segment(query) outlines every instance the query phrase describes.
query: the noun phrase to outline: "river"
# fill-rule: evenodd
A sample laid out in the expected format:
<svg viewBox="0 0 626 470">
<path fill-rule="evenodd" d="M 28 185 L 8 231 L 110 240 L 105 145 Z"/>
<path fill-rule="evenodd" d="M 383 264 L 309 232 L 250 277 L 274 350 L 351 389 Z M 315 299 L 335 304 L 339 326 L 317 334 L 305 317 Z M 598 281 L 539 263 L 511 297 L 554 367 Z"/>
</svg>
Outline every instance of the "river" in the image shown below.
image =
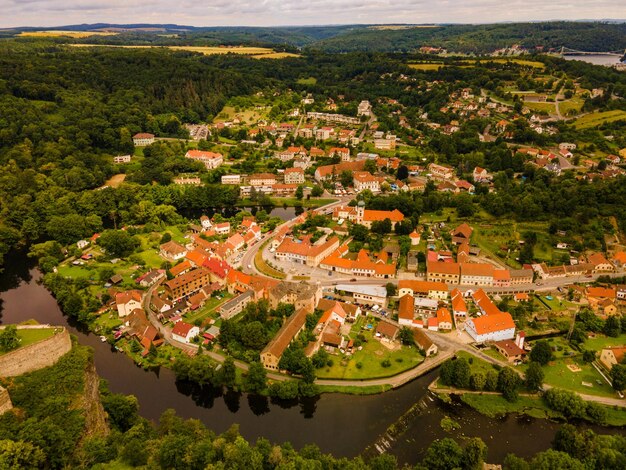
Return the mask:
<svg viewBox="0 0 626 470">
<path fill-rule="evenodd" d="M 297 448 L 309 443 L 316 443 L 323 452 L 349 457 L 358 455 L 415 403 L 421 400 L 426 404 L 423 413 L 409 420 L 405 433 L 391 447 L 390 452 L 396 455 L 400 462 L 416 464 L 432 440 L 446 436 L 438 424 L 446 414 L 462 423 L 462 429 L 454 434 L 481 437 L 489 447 L 489 462 L 500 462 L 510 451 L 522 456 L 529 456 L 550 446 L 558 425 L 549 421 L 511 416 L 495 420 L 487 418 L 462 405 L 447 405 L 428 396 L 427 386 L 437 375 L 434 371 L 396 390 L 379 395 L 353 396 L 338 394 L 325 394 L 320 397 L 287 403 L 275 403 L 263 397 L 243 394 L 200 391 L 177 384 L 171 370 L 146 371 L 135 365 L 126 355 L 117 352 L 94 335 L 67 321 L 51 295 L 39 282 L 41 274 L 25 255 L 12 254 L 7 257 L 4 272 L 0 277 L 0 323 L 15 323 L 34 318 L 41 323 L 67 326 L 80 343 L 93 348 L 97 373 L 108 381 L 112 392 L 136 395 L 139 401 L 141 415 L 155 421 L 167 409 L 174 408 L 181 417 L 199 419 L 216 432 L 222 432 L 238 422 L 242 436 L 253 442 L 261 436 L 278 443 L 289 441 Z"/>
<path fill-rule="evenodd" d="M 612 66 L 620 63 L 621 56 L 615 55 L 595 55 L 591 54 L 589 55 L 565 55 L 562 57 L 566 60 L 577 60 L 587 62 L 596 65 L 608 66 Z"/>
</svg>

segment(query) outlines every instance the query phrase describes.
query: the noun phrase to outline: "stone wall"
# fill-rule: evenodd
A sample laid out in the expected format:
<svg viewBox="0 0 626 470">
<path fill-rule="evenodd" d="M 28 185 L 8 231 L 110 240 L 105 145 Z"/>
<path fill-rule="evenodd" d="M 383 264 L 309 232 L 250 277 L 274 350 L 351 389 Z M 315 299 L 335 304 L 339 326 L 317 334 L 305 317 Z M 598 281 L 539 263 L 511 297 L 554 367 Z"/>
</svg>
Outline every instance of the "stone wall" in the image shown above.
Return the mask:
<svg viewBox="0 0 626 470">
<path fill-rule="evenodd" d="M 1 415 L 10 410 L 13 409 L 13 405 L 8 392 L 4 387 L 0 386 L 0 415 Z"/>
<path fill-rule="evenodd" d="M 72 344 L 70 336 L 67 330 L 63 327 L 55 327 L 56 333 L 51 337 L 46 339 L 12 351 L 0 356 L 0 377 L 11 377 L 20 375 L 53 365 L 64 355 L 71 350 Z M 38 328 L 51 328 L 46 325 L 35 325 L 31 326 L 18 326 L 17 329 Z"/>
</svg>

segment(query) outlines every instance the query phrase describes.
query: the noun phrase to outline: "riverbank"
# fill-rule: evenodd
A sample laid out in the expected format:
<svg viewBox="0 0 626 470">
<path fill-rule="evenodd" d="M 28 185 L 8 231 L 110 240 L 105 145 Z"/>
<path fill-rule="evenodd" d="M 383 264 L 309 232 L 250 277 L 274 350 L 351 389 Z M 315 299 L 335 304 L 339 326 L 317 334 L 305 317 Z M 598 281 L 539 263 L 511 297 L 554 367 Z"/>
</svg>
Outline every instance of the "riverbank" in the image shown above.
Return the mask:
<svg viewBox="0 0 626 470">
<path fill-rule="evenodd" d="M 449 387 L 442 388 L 438 386 L 438 378 L 429 385 L 429 390 L 444 400 L 456 398 L 488 418 L 501 418 L 510 414 L 514 414 L 541 419 L 550 419 L 562 421 L 567 421 L 567 417 L 560 412 L 552 409 L 547 405 L 540 395 L 520 393 L 516 401 L 508 401 L 498 392 L 477 391 L 460 389 Z M 606 419 L 604 425 L 619 427 L 626 427 L 626 409 L 613 406 L 607 406 L 599 404 L 606 412 Z"/>
</svg>

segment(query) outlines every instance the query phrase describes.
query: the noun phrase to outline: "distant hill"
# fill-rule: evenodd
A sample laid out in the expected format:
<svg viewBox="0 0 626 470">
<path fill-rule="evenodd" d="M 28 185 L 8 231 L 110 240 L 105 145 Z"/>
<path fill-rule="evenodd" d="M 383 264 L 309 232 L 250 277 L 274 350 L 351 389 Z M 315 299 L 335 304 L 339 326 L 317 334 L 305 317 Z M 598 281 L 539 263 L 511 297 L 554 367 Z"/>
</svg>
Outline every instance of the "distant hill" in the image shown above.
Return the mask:
<svg viewBox="0 0 626 470">
<path fill-rule="evenodd" d="M 379 52 L 414 52 L 423 46 L 441 47 L 453 52 L 482 54 L 517 44 L 531 50 L 537 47 L 547 50 L 565 46 L 572 49 L 587 51 L 609 51 L 626 49 L 626 23 L 608 20 L 603 22 L 565 22 L 507 23 L 477 25 L 447 24 L 422 26 L 418 25 L 358 25 L 279 27 L 199 27 L 170 24 L 115 24 L 103 23 L 60 26 L 48 29 L 71 31 L 117 31 L 118 35 L 97 38 L 97 42 L 113 44 L 125 43 L 215 45 L 222 44 L 279 45 L 295 48 L 307 48 L 329 52 L 370 51 Z M 37 31 L 45 28 L 24 27 L 0 31 L 0 36 L 4 37 L 23 31 Z"/>
</svg>

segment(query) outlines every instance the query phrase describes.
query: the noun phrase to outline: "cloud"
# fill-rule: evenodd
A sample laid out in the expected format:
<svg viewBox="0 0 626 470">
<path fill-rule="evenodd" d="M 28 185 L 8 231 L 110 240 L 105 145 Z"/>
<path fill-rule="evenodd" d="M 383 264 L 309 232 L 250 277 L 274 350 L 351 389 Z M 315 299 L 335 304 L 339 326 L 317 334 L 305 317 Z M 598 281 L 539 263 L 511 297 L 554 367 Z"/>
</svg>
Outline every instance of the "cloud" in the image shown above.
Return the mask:
<svg viewBox="0 0 626 470">
<path fill-rule="evenodd" d="M 197 26 L 253 25 L 263 26 L 284 25 L 374 23 L 479 23 L 503 21 L 528 21 L 558 19 L 587 19 L 626 18 L 626 3 L 613 0 L 554 0 L 510 0 L 505 3 L 499 0 L 311 0 L 304 2 L 300 0 L 133 0 L 0 0 L 0 27 L 23 26 L 57 26 L 69 24 L 105 22 L 125 24 L 134 23 L 174 23 Z"/>
</svg>

